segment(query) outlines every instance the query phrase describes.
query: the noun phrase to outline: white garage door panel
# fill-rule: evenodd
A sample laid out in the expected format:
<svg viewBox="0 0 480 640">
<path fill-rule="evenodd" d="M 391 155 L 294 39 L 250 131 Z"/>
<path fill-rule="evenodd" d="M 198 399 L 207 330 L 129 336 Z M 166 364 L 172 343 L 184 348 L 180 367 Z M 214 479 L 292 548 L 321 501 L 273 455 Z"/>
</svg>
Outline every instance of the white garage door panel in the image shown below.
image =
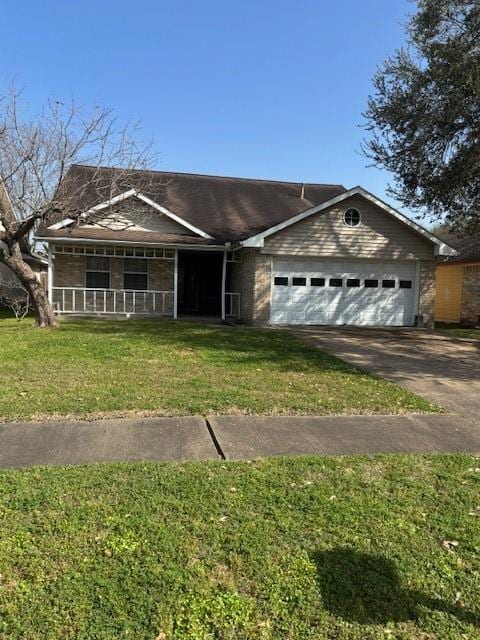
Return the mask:
<svg viewBox="0 0 480 640">
<path fill-rule="evenodd" d="M 415 278 L 416 271 L 415 263 L 389 262 L 355 262 L 323 261 L 307 259 L 274 259 L 273 268 L 271 322 L 279 324 L 320 324 L 374 326 L 407 326 L 413 323 L 416 285 Z M 342 279 L 342 287 L 328 286 L 332 278 Z M 324 278 L 325 286 L 315 286 L 311 278 Z M 378 280 L 378 287 L 365 287 L 365 280 Z M 394 280 L 394 288 L 382 287 L 382 280 Z M 288 285 L 275 284 L 275 278 L 288 278 Z M 411 281 L 411 288 L 400 288 L 400 280 Z M 306 278 L 306 285 L 293 283 L 293 278 Z M 359 286 L 347 286 L 347 280 L 359 280 Z"/>
</svg>

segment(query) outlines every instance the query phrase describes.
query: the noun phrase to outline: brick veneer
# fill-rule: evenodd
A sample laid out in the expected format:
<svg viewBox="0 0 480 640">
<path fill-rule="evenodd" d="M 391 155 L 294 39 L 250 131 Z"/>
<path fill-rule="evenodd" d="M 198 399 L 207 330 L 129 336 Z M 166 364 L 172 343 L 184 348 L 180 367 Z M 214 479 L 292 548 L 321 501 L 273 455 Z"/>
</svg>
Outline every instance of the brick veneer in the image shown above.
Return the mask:
<svg viewBox="0 0 480 640">
<path fill-rule="evenodd" d="M 476 326 L 479 322 L 480 314 L 480 263 L 471 265 L 465 265 L 463 269 L 463 282 L 461 308 L 461 323 L 463 324 Z"/>
<path fill-rule="evenodd" d="M 420 282 L 419 305 L 419 313 L 423 318 L 423 323 L 426 328 L 433 328 L 435 303 L 435 291 L 436 269 L 434 261 L 420 261 Z"/>
<path fill-rule="evenodd" d="M 270 318 L 270 298 L 272 258 L 270 255 L 264 255 L 254 249 L 246 249 L 239 252 L 240 262 L 231 263 L 231 291 L 240 293 L 240 320 L 249 324 L 266 324 Z"/>
<path fill-rule="evenodd" d="M 86 260 L 84 255 L 76 255 L 56 254 L 54 258 L 53 279 L 52 285 L 55 287 L 85 287 L 85 268 Z"/>
</svg>

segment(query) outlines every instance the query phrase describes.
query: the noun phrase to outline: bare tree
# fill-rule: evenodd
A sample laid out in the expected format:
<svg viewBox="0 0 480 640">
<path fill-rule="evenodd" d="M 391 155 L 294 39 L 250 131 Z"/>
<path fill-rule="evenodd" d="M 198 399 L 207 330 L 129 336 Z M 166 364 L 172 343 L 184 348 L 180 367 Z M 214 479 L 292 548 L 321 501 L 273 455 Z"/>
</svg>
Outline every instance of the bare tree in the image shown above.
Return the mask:
<svg viewBox="0 0 480 640">
<path fill-rule="evenodd" d="M 77 221 L 81 214 L 77 207 L 87 189 L 90 195 L 94 192 L 98 202 L 107 201 L 129 188 L 135 171 L 138 186 L 138 169 L 148 169 L 153 160 L 150 144 L 137 143 L 139 129 L 137 124 L 120 125 L 110 109 L 99 107 L 86 110 L 73 103 L 66 104 L 56 100 L 50 100 L 40 113 L 31 116 L 19 92 L 13 89 L 0 98 L 0 175 L 5 191 L 0 196 L 0 261 L 4 262 L 18 278 L 30 296 L 39 327 L 56 326 L 57 320 L 44 289 L 31 268 L 22 257 L 22 243 L 26 243 L 38 224 L 47 223 L 50 217 L 61 215 Z M 88 182 L 68 180 L 68 171 L 72 164 L 90 165 Z M 102 219 L 107 213 L 103 209 Z M 92 223 L 92 213 L 88 219 Z"/>
<path fill-rule="evenodd" d="M 31 308 L 30 301 L 30 297 L 27 291 L 19 282 L 12 279 L 7 280 L 2 280 L 0 283 L 0 306 L 11 310 L 18 321 L 22 320 L 29 312 Z"/>
</svg>

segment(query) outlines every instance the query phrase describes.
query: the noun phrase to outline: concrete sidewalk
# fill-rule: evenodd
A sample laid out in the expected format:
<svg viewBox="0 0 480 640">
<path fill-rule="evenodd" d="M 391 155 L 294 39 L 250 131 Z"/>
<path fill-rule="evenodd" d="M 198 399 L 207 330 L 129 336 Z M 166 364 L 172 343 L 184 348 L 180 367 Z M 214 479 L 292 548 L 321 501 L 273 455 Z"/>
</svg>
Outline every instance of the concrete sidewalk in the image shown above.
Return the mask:
<svg viewBox="0 0 480 640">
<path fill-rule="evenodd" d="M 439 414 L 417 414 L 405 416 L 348 416 L 314 417 L 231 417 L 210 418 L 210 424 L 220 448 L 226 459 L 245 459 L 270 456 L 323 455 L 345 455 L 391 453 L 448 453 L 463 452 L 480 453 L 480 425 L 459 416 Z"/>
<path fill-rule="evenodd" d="M 219 456 L 204 420 L 198 416 L 181 418 L 113 419 L 85 422 L 10 423 L 0 425 L 0 467 L 22 467 L 40 465 L 60 465 L 125 461 L 174 461 L 208 459 L 218 459 Z"/>
<path fill-rule="evenodd" d="M 86 422 L 13 423 L 0 425 L 0 467 L 25 467 L 39 465 L 60 465 L 122 461 L 172 461 L 226 459 L 231 460 L 272 456 L 377 454 L 393 452 L 414 453 L 448 453 L 461 452 L 480 453 L 480 426 L 478 422 L 450 414 L 429 414 L 425 415 L 391 416 L 274 417 L 213 417 L 206 420 L 200 417 L 131 419 L 115 419 Z"/>
</svg>

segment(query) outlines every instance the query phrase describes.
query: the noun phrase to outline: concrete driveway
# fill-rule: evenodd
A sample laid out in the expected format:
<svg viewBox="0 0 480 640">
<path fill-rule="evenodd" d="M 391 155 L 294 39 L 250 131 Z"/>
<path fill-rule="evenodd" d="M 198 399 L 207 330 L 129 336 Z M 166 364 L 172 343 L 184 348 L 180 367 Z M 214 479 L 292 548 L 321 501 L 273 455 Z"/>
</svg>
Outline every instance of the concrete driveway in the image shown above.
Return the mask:
<svg viewBox="0 0 480 640">
<path fill-rule="evenodd" d="M 324 327 L 300 327 L 291 330 L 297 335 L 308 342 L 359 367 L 391 380 L 437 404 L 455 413 L 472 418 L 480 418 L 480 341 L 455 339 L 424 330 L 410 329 L 391 329 Z"/>
</svg>

